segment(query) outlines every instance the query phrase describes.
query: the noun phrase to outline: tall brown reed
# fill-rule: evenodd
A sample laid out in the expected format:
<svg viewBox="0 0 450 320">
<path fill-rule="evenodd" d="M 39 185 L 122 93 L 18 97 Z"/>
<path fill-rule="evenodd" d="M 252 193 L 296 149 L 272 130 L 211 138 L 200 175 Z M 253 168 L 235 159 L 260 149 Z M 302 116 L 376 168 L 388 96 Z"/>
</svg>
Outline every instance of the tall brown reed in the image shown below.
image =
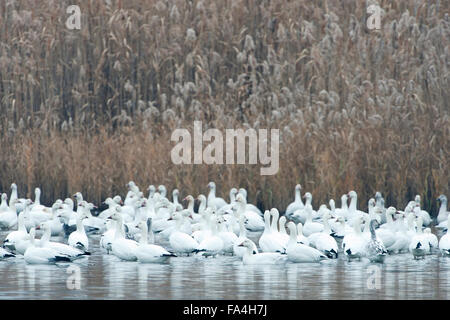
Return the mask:
<svg viewBox="0 0 450 320">
<path fill-rule="evenodd" d="M 441 193 L 450 194 L 450 122 L 448 101 L 450 36 L 448 3 L 419 0 L 379 1 L 383 11 L 381 31 L 369 31 L 366 27 L 366 2 L 357 0 L 289 1 L 240 0 L 208 1 L 204 0 L 42 1 L 23 0 L 0 2 L 0 188 L 5 191 L 14 180 L 23 194 L 31 196 L 34 186 L 41 186 L 46 203 L 80 190 L 93 202 L 125 190 L 125 183 L 131 180 L 144 187 L 151 183 L 177 187 L 185 194 L 205 193 L 208 180 L 217 181 L 219 194 L 225 196 L 233 185 L 248 187 L 250 201 L 265 207 L 285 207 L 291 200 L 296 182 L 312 193 L 315 206 L 354 188 L 363 204 L 378 190 L 384 193 L 389 204 L 401 207 L 416 194 L 421 194 L 426 208 L 435 210 L 434 199 Z M 205 126 L 219 128 L 281 128 L 280 171 L 275 176 L 259 176 L 259 166 L 173 165 L 170 160 L 170 134 L 177 127 L 191 128 L 194 120 L 202 120 Z M 82 29 L 78 31 L 65 29 L 66 6 L 79 3 L 82 11 Z"/>
</svg>

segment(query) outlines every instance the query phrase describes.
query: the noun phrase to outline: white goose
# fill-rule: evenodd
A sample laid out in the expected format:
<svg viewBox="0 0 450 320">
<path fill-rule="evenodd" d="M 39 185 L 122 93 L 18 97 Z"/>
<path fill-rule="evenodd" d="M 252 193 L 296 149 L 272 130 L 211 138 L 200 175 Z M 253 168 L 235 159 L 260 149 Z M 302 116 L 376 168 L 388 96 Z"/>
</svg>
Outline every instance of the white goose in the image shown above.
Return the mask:
<svg viewBox="0 0 450 320">
<path fill-rule="evenodd" d="M 41 211 L 45 209 L 50 210 L 50 208 L 45 206 L 40 203 L 41 191 L 41 189 L 37 187 L 36 189 L 35 187 L 35 198 L 34 203 L 31 207 L 31 211 Z"/>
<path fill-rule="evenodd" d="M 17 223 L 17 211 L 16 204 L 20 202 L 18 201 L 21 201 L 16 198 L 10 201 L 9 209 L 8 207 L 5 211 L 0 212 L 0 228 L 6 229 L 10 229 L 16 225 Z M 2 194 L 2 203 L 4 199 L 6 202 L 6 194 Z"/>
<path fill-rule="evenodd" d="M 290 203 L 286 209 L 285 214 L 290 220 L 292 220 L 297 223 L 301 221 L 298 221 L 297 217 L 292 217 L 294 216 L 294 212 L 298 210 L 302 210 L 304 208 L 304 204 L 301 198 L 301 185 L 297 184 L 295 188 L 295 197 L 294 202 Z"/>
<path fill-rule="evenodd" d="M 450 232 L 448 229 L 447 232 L 443 235 L 439 241 L 439 250 L 440 250 L 442 255 L 445 256 L 450 256 Z M 450 225 L 450 215 L 447 219 L 447 224 Z"/>
<path fill-rule="evenodd" d="M 415 214 L 421 215 L 423 220 L 423 225 L 425 226 L 429 226 L 431 222 L 431 218 L 428 212 L 424 210 L 421 209 L 421 199 L 420 195 L 416 195 L 415 199 L 415 203 L 417 208 L 417 213 Z"/>
<path fill-rule="evenodd" d="M 29 264 L 52 264 L 58 262 L 70 262 L 71 260 L 70 258 L 64 255 L 60 255 L 54 250 L 50 248 L 37 246 L 35 239 L 35 230 L 33 227 L 30 231 L 30 244 L 24 253 L 24 260 Z"/>
<path fill-rule="evenodd" d="M 430 252 L 430 246 L 427 237 L 423 234 L 422 227 L 422 217 L 420 216 L 416 218 L 416 234 L 413 236 L 409 245 L 409 251 L 413 254 L 414 260 L 422 258 L 423 260 L 425 256 L 425 255 Z"/>
<path fill-rule="evenodd" d="M 188 254 L 192 253 L 196 250 L 198 246 L 198 242 L 189 235 L 181 231 L 180 230 L 183 219 L 180 212 L 173 212 L 173 218 L 176 222 L 176 229 L 170 234 L 169 241 L 171 247 L 175 253 L 180 254 Z"/>
<path fill-rule="evenodd" d="M 343 239 L 342 246 L 345 255 L 347 256 L 348 260 L 355 259 L 361 259 L 366 253 L 366 245 L 367 241 L 364 238 L 361 232 L 361 228 L 362 218 L 361 216 L 353 218 L 353 224 L 354 232 L 345 235 Z"/>
<path fill-rule="evenodd" d="M 218 221 L 215 215 L 209 220 L 210 226 L 211 234 L 203 239 L 199 244 L 194 252 L 199 253 L 204 256 L 215 256 L 223 251 L 224 247 L 224 243 L 221 237 L 219 236 L 217 227 Z"/>
<path fill-rule="evenodd" d="M 138 244 L 136 241 L 125 238 L 125 234 L 123 228 L 123 221 L 121 213 L 121 208 L 117 206 L 116 212 L 111 215 L 111 218 L 116 221 L 116 225 L 114 238 L 111 243 L 111 253 L 117 257 L 122 260 L 129 261 L 137 261 L 136 250 L 138 248 Z"/>
<path fill-rule="evenodd" d="M 281 264 L 286 262 L 287 256 L 279 253 L 271 252 L 258 253 L 254 253 L 253 244 L 249 239 L 242 241 L 238 246 L 246 248 L 246 250 L 242 258 L 243 264 L 248 265 L 268 265 Z"/>
<path fill-rule="evenodd" d="M 228 204 L 227 203 L 223 198 L 218 197 L 217 198 L 215 194 L 216 192 L 216 186 L 214 182 L 210 182 L 208 185 L 209 191 L 207 202 L 208 206 L 212 206 L 217 208 L 215 209 L 219 209 L 224 206 Z"/>
<path fill-rule="evenodd" d="M 236 242 L 238 238 L 235 233 L 229 230 L 225 220 L 224 217 L 219 215 L 218 218 L 218 230 L 219 228 L 218 236 L 222 239 L 223 243 L 223 248 L 222 252 L 225 254 L 233 254 L 234 251 L 233 248 L 234 243 Z"/>
<path fill-rule="evenodd" d="M 40 241 L 39 245 L 44 248 L 48 248 L 52 249 L 59 255 L 66 256 L 72 261 L 91 254 L 88 252 L 84 252 L 71 246 L 62 243 L 54 242 L 50 241 L 51 233 L 51 226 L 49 222 L 44 222 L 39 226 L 44 232 Z"/>
<path fill-rule="evenodd" d="M 338 259 L 338 246 L 336 240 L 330 235 L 332 231 L 331 230 L 328 221 L 330 218 L 330 214 L 327 212 L 325 212 L 323 218 L 323 227 L 324 225 L 323 231 L 317 233 L 313 233 L 308 239 L 310 242 L 310 246 L 317 249 L 331 259 Z"/>
<path fill-rule="evenodd" d="M 148 226 L 146 221 L 140 221 L 137 226 L 141 231 L 141 236 L 139 244 L 135 252 L 138 261 L 142 263 L 160 263 L 165 262 L 171 257 L 176 257 L 176 255 L 167 251 L 167 250 L 160 246 L 148 243 Z"/>
<path fill-rule="evenodd" d="M 89 241 L 84 228 L 83 221 L 86 217 L 82 211 L 78 217 L 77 216 L 76 223 L 76 230 L 71 233 L 68 238 L 68 244 L 73 247 L 83 251 L 86 252 L 89 250 Z"/>
<path fill-rule="evenodd" d="M 245 225 L 244 224 L 246 218 L 242 215 L 239 219 L 240 232 L 239 236 L 235 241 L 233 245 L 233 254 L 241 258 L 242 258 L 245 253 L 246 249 L 245 247 L 239 246 L 240 244 L 246 240 L 250 240 L 253 244 L 253 249 L 252 253 L 257 253 L 259 252 L 255 243 L 254 242 L 247 238 Z"/>
<path fill-rule="evenodd" d="M 348 197 L 348 196 L 349 195 L 345 194 L 341 196 L 341 208 L 336 208 L 335 211 L 338 216 L 342 217 L 347 220 L 348 220 L 349 216 Z"/>
<path fill-rule="evenodd" d="M 322 232 L 324 228 L 324 227 L 321 223 L 317 222 L 313 222 L 312 219 L 313 212 L 312 207 L 308 202 L 306 205 L 305 203 L 305 210 L 307 214 L 307 217 L 305 222 L 303 226 L 303 234 L 307 237 L 308 237 L 314 233 Z"/>
<path fill-rule="evenodd" d="M 287 226 L 288 226 L 290 237 L 286 250 L 287 258 L 289 261 L 297 263 L 312 262 L 318 262 L 322 260 L 326 260 L 328 258 L 319 251 L 300 242 L 298 242 L 297 235 L 297 228 L 293 222 L 289 222 Z"/>
<path fill-rule="evenodd" d="M 444 195 L 440 195 L 437 199 L 438 202 L 440 202 L 440 206 L 438 214 L 437 219 L 438 226 L 435 228 L 445 229 L 449 228 L 448 227 L 447 223 L 447 219 L 448 217 L 450 212 L 447 211 L 447 205 L 448 201 L 446 196 Z"/>
<path fill-rule="evenodd" d="M 299 242 L 309 246 L 310 243 L 308 238 L 303 235 L 303 225 L 299 222 L 297 225 L 297 242 Z"/>
<path fill-rule="evenodd" d="M 394 244 L 388 247 L 386 247 L 389 253 L 390 252 L 396 253 L 407 252 L 409 249 L 409 245 L 411 238 L 408 234 L 407 231 L 407 225 L 405 221 L 405 214 L 400 212 L 397 216 L 398 229 L 396 229 L 395 234 L 395 240 Z M 386 219 L 388 219 L 388 209 L 386 212 Z"/>
<path fill-rule="evenodd" d="M 271 231 L 273 235 L 274 236 L 278 238 L 278 242 L 285 248 L 289 239 L 289 237 L 286 232 L 285 227 L 286 218 L 284 217 L 279 218 L 279 212 L 276 208 L 272 208 L 270 211 L 271 217 L 272 218 L 271 225 Z"/>
<path fill-rule="evenodd" d="M 285 253 L 286 247 L 285 249 L 285 244 L 281 242 L 279 237 L 274 232 L 271 227 L 270 222 L 271 215 L 270 211 L 266 210 L 264 214 L 265 227 L 264 231 L 259 239 L 259 246 L 262 252 L 276 252 Z"/>
<path fill-rule="evenodd" d="M 254 205 L 250 203 L 248 203 L 247 198 L 247 190 L 244 188 L 240 188 L 239 191 L 239 193 L 243 195 L 247 203 L 246 208 L 247 211 L 252 211 L 256 213 L 261 216 L 263 215 L 263 214 L 259 208 Z"/>
<path fill-rule="evenodd" d="M 19 213 L 18 220 L 18 230 L 10 232 L 6 237 L 4 241 L 3 246 L 7 248 L 11 251 L 14 252 L 16 251 L 16 245 L 18 242 L 25 241 L 29 241 L 29 237 L 24 221 L 24 216 L 27 211 L 27 207 L 25 210 Z"/>
<path fill-rule="evenodd" d="M 245 199 L 242 194 L 238 194 L 236 197 L 237 215 L 239 218 L 242 214 L 243 215 L 247 218 L 246 223 L 246 228 L 250 231 L 260 231 L 264 230 L 264 222 L 260 215 L 252 211 L 247 210 L 246 207 L 247 204 Z"/>
<path fill-rule="evenodd" d="M 20 212 L 24 210 L 25 203 L 26 199 L 22 198 L 19 199 L 18 196 L 17 185 L 14 183 L 12 183 L 11 188 L 11 192 L 10 201 L 14 200 L 15 199 L 19 201 L 16 204 L 17 213 L 18 212 Z"/>
</svg>

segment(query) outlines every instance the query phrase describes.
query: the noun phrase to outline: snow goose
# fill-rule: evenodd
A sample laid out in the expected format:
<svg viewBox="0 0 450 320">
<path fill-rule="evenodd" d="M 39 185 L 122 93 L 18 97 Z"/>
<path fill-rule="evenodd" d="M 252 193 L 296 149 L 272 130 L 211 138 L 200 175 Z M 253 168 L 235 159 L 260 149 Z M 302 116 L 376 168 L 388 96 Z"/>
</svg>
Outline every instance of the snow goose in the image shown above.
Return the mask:
<svg viewBox="0 0 450 320">
<path fill-rule="evenodd" d="M 398 227 L 395 232 L 395 243 L 390 246 L 386 247 L 389 253 L 390 252 L 396 253 L 407 252 L 409 249 L 409 245 L 411 238 L 407 233 L 407 225 L 405 222 L 405 214 L 403 213 L 398 213 L 397 218 L 396 218 L 398 222 Z M 388 213 L 389 207 L 386 213 L 386 219 L 388 219 Z"/>
<path fill-rule="evenodd" d="M 16 205 L 20 200 L 16 198 L 15 199 L 9 201 L 9 208 L 5 211 L 0 212 L 0 228 L 9 230 L 17 224 L 17 210 Z M 2 198 L 5 198 L 4 195 L 3 193 Z"/>
<path fill-rule="evenodd" d="M 32 211 L 37 210 L 43 210 L 47 208 L 47 209 L 51 209 L 47 207 L 46 208 L 43 204 L 42 206 L 40 202 L 41 193 L 41 189 L 37 187 L 36 189 L 35 187 L 35 198 L 34 203 L 31 207 L 31 209 Z"/>
<path fill-rule="evenodd" d="M 366 244 L 367 242 L 362 235 L 361 230 L 362 217 L 361 216 L 353 218 L 353 227 L 354 231 L 351 233 L 345 235 L 342 242 L 342 247 L 345 255 L 347 256 L 348 260 L 357 259 L 361 260 L 361 258 L 365 255 L 366 251 Z"/>
<path fill-rule="evenodd" d="M 420 195 L 416 195 L 415 200 L 414 199 L 417 209 L 417 214 L 420 214 L 422 217 L 424 226 L 429 226 L 431 222 L 431 218 L 428 212 L 424 210 L 421 209 L 421 199 Z"/>
<path fill-rule="evenodd" d="M 254 253 L 253 243 L 247 239 L 241 243 L 237 246 L 243 247 L 246 249 L 242 258 L 243 264 L 248 265 L 268 265 L 281 264 L 286 262 L 288 256 L 278 253 L 274 252 Z"/>
<path fill-rule="evenodd" d="M 19 199 L 18 197 L 17 186 L 15 183 L 12 183 L 11 186 L 11 191 L 10 202 L 15 199 L 19 201 L 17 203 L 16 201 L 16 206 L 17 212 L 20 212 L 24 210 L 24 206 L 26 199 L 22 198 Z"/>
<path fill-rule="evenodd" d="M 229 198 L 230 196 L 230 203 L 225 205 L 219 209 L 218 209 L 217 213 L 220 214 L 224 214 L 228 213 L 230 214 L 235 212 L 236 206 L 236 195 L 238 194 L 238 190 L 236 188 L 232 188 L 231 190 L 230 188 Z M 206 202 L 206 198 L 205 196 L 205 200 Z M 199 208 L 199 212 L 200 214 L 200 210 Z"/>
<path fill-rule="evenodd" d="M 24 253 L 24 260 L 29 264 L 52 264 L 58 262 L 70 262 L 71 260 L 70 258 L 64 255 L 60 255 L 54 250 L 50 248 L 37 246 L 35 239 L 35 228 L 30 229 L 30 244 Z"/>
<path fill-rule="evenodd" d="M 307 203 L 305 205 L 305 210 L 307 214 L 307 217 L 305 222 L 303 226 L 303 234 L 307 237 L 308 237 L 314 233 L 321 232 L 322 232 L 324 227 L 321 223 L 317 222 L 313 222 L 312 219 L 313 212 L 311 204 Z"/>
<path fill-rule="evenodd" d="M 424 232 L 424 237 L 428 240 L 430 248 L 430 254 L 438 250 L 438 240 L 437 236 L 432 233 L 430 228 L 425 228 L 423 232 Z"/>
<path fill-rule="evenodd" d="M 183 201 L 187 201 L 188 205 L 187 210 L 189 211 L 189 215 L 193 222 L 199 222 L 202 218 L 202 216 L 201 215 L 194 212 L 194 205 L 195 200 L 193 196 L 191 195 L 187 195 L 183 200 Z"/>
<path fill-rule="evenodd" d="M 347 220 L 348 220 L 349 215 L 348 200 L 348 196 L 349 195 L 345 194 L 341 196 L 341 208 L 336 208 L 335 211 L 337 215 L 343 217 Z"/>
<path fill-rule="evenodd" d="M 19 213 L 18 220 L 18 230 L 10 232 L 6 237 L 3 244 L 4 247 L 13 252 L 15 252 L 17 243 L 24 240 L 28 241 L 29 240 L 29 236 L 27 230 L 25 226 L 24 217 L 27 213 L 27 208 L 25 208 L 25 210 Z"/>
<path fill-rule="evenodd" d="M 174 189 L 172 192 L 172 202 L 175 206 L 176 205 L 180 204 L 178 200 L 179 195 L 179 191 L 178 189 Z"/>
<path fill-rule="evenodd" d="M 218 218 L 214 214 L 210 220 L 210 226 L 211 234 L 203 239 L 199 244 L 194 252 L 195 253 L 200 253 L 204 256 L 215 256 L 223 251 L 224 247 L 224 243 L 222 239 L 219 235 L 217 226 L 218 222 Z"/>
<path fill-rule="evenodd" d="M 366 247 L 366 255 L 372 263 L 373 262 L 377 262 L 381 263 L 384 262 L 387 252 L 386 248 L 382 242 L 377 236 L 375 230 L 375 226 L 378 225 L 378 221 L 374 219 L 369 222 L 371 239 L 367 242 Z"/>
<path fill-rule="evenodd" d="M 176 229 L 170 234 L 169 241 L 171 247 L 175 253 L 180 254 L 189 254 L 194 252 L 197 248 L 199 244 L 196 240 L 189 235 L 185 233 L 180 230 L 182 222 L 183 222 L 183 218 L 180 212 L 173 212 L 173 218 L 176 222 L 175 227 Z"/>
<path fill-rule="evenodd" d="M 148 225 L 146 221 L 141 221 L 136 225 L 141 231 L 141 236 L 139 244 L 135 252 L 138 261 L 142 263 L 162 263 L 167 261 L 169 257 L 176 257 L 176 255 L 169 252 L 161 246 L 148 243 Z"/>
<path fill-rule="evenodd" d="M 416 234 L 413 236 L 409 245 L 409 251 L 413 254 L 414 260 L 422 258 L 423 259 L 424 258 L 426 254 L 430 252 L 430 247 L 429 242 L 427 238 L 423 233 L 422 228 L 422 217 L 420 216 L 416 218 Z"/>
<path fill-rule="evenodd" d="M 125 238 L 125 234 L 123 228 L 123 221 L 121 213 L 121 207 L 116 207 L 116 212 L 111 215 L 111 218 L 116 221 L 116 225 L 114 238 L 111 243 L 111 253 L 117 257 L 122 260 L 129 261 L 137 261 L 136 250 L 138 248 L 138 244 L 136 241 Z"/>
<path fill-rule="evenodd" d="M 84 220 L 87 216 L 82 212 L 80 212 L 80 213 L 76 220 L 76 230 L 71 233 L 68 238 L 68 244 L 73 247 L 83 251 L 87 252 L 89 248 L 89 242 L 85 230 L 83 223 L 83 218 Z"/>
<path fill-rule="evenodd" d="M 239 193 L 236 197 L 237 215 L 239 218 L 242 214 L 243 215 L 247 218 L 246 223 L 246 228 L 250 231 L 260 231 L 264 230 L 264 222 L 260 215 L 254 212 L 255 211 L 250 211 L 246 209 L 246 201 L 243 195 Z"/>
<path fill-rule="evenodd" d="M 163 185 L 159 185 L 158 187 L 158 191 L 161 198 L 167 198 L 167 188 Z"/>
<path fill-rule="evenodd" d="M 240 244 L 246 240 L 252 241 L 250 242 L 253 243 L 253 249 L 252 253 L 258 253 L 258 250 L 256 245 L 254 242 L 247 238 L 245 225 L 244 224 L 246 218 L 242 215 L 239 219 L 240 232 L 239 236 L 235 241 L 233 244 L 233 254 L 241 258 L 242 258 L 245 253 L 247 249 L 238 245 Z"/>
<path fill-rule="evenodd" d="M 50 241 L 51 233 L 52 232 L 51 228 L 51 224 L 48 222 L 44 222 L 39 226 L 44 232 L 41 239 L 39 243 L 40 247 L 53 249 L 58 255 L 66 256 L 72 261 L 83 257 L 91 254 L 88 252 L 84 252 L 71 246 L 62 243 L 54 242 Z"/>
<path fill-rule="evenodd" d="M 308 238 L 303 235 L 303 227 L 302 223 L 298 223 L 297 226 L 297 242 L 299 242 L 309 246 L 310 243 Z"/>
<path fill-rule="evenodd" d="M 2 193 L 4 194 L 1 194 L 1 200 L 0 209 L 0 213 L 9 210 L 9 208 L 7 200 L 8 197 L 6 193 Z"/>
<path fill-rule="evenodd" d="M 447 229 L 447 227 L 446 223 L 450 212 L 447 211 L 447 205 L 448 201 L 446 196 L 444 195 L 440 195 L 437 199 L 438 202 L 440 202 L 440 206 L 437 218 L 437 222 L 438 224 L 437 228 L 446 229 Z"/>
<path fill-rule="evenodd" d="M 393 223 L 393 216 L 396 212 L 396 208 L 392 207 L 390 207 L 385 211 L 385 216 L 386 224 L 383 224 L 387 227 L 385 228 L 381 228 L 381 227 L 376 230 L 376 234 L 386 248 L 388 248 L 394 245 L 396 241 L 395 229 Z M 373 210 L 381 210 L 378 206 Z"/>
<path fill-rule="evenodd" d="M 207 200 L 207 205 L 210 206 L 215 206 L 217 210 L 224 206 L 228 204 L 227 203 L 223 198 L 218 197 L 217 198 L 215 194 L 216 192 L 216 186 L 214 182 L 210 182 L 207 187 L 210 189 Z"/>
<path fill-rule="evenodd" d="M 330 213 L 325 212 L 323 218 L 323 231 L 311 234 L 308 238 L 311 247 L 315 248 L 324 254 L 330 259 L 334 259 L 338 257 L 338 246 L 336 240 L 330 235 L 332 231 L 331 230 L 328 221 L 330 218 Z"/>
<path fill-rule="evenodd" d="M 98 217 L 102 219 L 106 219 L 110 217 L 114 212 L 115 211 L 115 207 L 119 205 L 119 204 L 115 202 L 112 198 L 109 197 L 105 199 L 104 204 L 105 204 L 109 207 L 100 213 Z"/>
<path fill-rule="evenodd" d="M 351 224 L 353 224 L 352 219 L 354 219 L 356 217 L 361 217 L 365 215 L 366 215 L 366 213 L 357 209 L 357 193 L 353 190 L 349 192 L 348 196 L 350 199 L 350 203 L 349 207 L 347 220 L 349 220 Z"/>
<path fill-rule="evenodd" d="M 447 228 L 447 232 L 443 235 L 439 241 L 439 249 L 444 256 L 450 256 L 450 233 L 448 229 Z M 447 224 L 450 225 L 450 215 L 447 219 Z"/>
<path fill-rule="evenodd" d="M 50 220 L 42 222 L 41 224 L 45 222 L 48 222 L 50 227 L 51 232 L 51 236 L 56 236 L 60 235 L 63 231 L 63 225 L 60 220 L 58 216 L 58 210 L 63 209 L 62 202 L 62 200 L 58 199 L 53 205 L 51 208 L 52 217 Z"/>
<path fill-rule="evenodd" d="M 342 216 L 338 216 L 340 217 L 337 217 L 336 221 L 333 225 L 332 230 L 333 231 L 331 235 L 336 238 L 342 238 L 347 234 L 353 232 L 353 228 L 346 224 L 345 218 Z"/>
<path fill-rule="evenodd" d="M 243 195 L 246 201 L 247 201 L 246 210 L 255 212 L 256 213 L 261 216 L 263 215 L 263 214 L 259 208 L 258 208 L 254 205 L 250 203 L 248 203 L 247 194 L 247 190 L 244 188 L 240 188 L 239 191 L 239 193 Z"/>
<path fill-rule="evenodd" d="M 292 217 L 295 211 L 300 209 L 300 210 L 304 208 L 304 204 L 301 198 L 301 186 L 302 185 L 298 184 L 295 187 L 295 197 L 293 202 L 288 205 L 285 212 L 285 216 L 297 223 L 301 221 L 295 221 L 297 220 L 292 218 Z"/>
<path fill-rule="evenodd" d="M 380 219 L 380 224 L 382 224 L 386 223 L 386 215 L 385 213 L 386 211 L 384 198 L 382 196 L 381 192 L 377 191 L 375 195 L 376 207 L 380 209 L 381 211 L 380 215 L 381 221 Z"/>
<path fill-rule="evenodd" d="M 270 223 L 271 214 L 269 210 L 266 210 L 264 214 L 265 227 L 263 232 L 259 240 L 259 246 L 262 252 L 276 252 L 285 253 L 286 247 L 285 249 L 285 244 L 281 242 L 281 240 L 278 236 L 272 229 Z"/>
<path fill-rule="evenodd" d="M 101 248 L 105 249 L 107 254 L 110 254 L 111 250 L 111 244 L 114 239 L 115 234 L 116 230 L 116 223 L 114 220 L 108 219 L 106 223 L 106 230 L 102 235 L 99 243 Z"/>
<path fill-rule="evenodd" d="M 281 216 L 279 219 L 279 235 L 283 242 L 287 244 L 287 243 L 289 240 L 289 236 L 286 231 L 286 222 L 287 220 L 285 216 Z"/>
<path fill-rule="evenodd" d="M 308 246 L 298 241 L 297 234 L 297 230 L 296 226 L 293 222 L 289 222 L 287 226 L 289 230 L 290 238 L 288 242 L 286 250 L 287 258 L 289 261 L 297 263 L 312 262 L 318 262 L 322 260 L 326 260 L 328 258 L 318 250 Z"/>
<path fill-rule="evenodd" d="M 277 237 L 284 248 L 286 247 L 287 242 L 289 239 L 289 237 L 286 232 L 285 227 L 286 218 L 284 216 L 280 224 L 279 212 L 276 208 L 272 208 L 270 211 L 271 217 L 272 218 L 271 225 L 271 230 L 273 235 Z M 283 228 L 284 234 L 281 231 Z"/>
<path fill-rule="evenodd" d="M 84 200 L 77 204 L 83 215 L 87 217 L 83 220 L 83 225 L 87 233 L 102 233 L 105 231 L 106 227 L 105 220 L 98 217 L 94 217 L 91 212 L 91 211 L 94 207 L 94 205 Z"/>
<path fill-rule="evenodd" d="M 226 219 L 225 221 L 224 217 L 219 215 L 218 218 L 218 236 L 222 239 L 223 243 L 223 247 L 222 252 L 225 254 L 233 254 L 233 246 L 235 242 L 236 242 L 238 238 L 235 233 L 231 231 L 227 228 L 230 226 L 226 224 Z"/>
</svg>

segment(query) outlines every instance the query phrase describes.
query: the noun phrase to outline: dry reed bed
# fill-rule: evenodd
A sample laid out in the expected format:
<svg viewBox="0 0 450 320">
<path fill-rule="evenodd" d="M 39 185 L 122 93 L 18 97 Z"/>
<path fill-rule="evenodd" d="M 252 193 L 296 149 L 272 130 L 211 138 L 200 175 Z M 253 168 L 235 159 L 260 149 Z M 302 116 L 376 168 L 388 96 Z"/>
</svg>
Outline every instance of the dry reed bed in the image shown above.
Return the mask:
<svg viewBox="0 0 450 320">
<path fill-rule="evenodd" d="M 226 197 L 229 188 L 240 185 L 248 188 L 251 201 L 265 207 L 277 206 L 283 208 L 293 197 L 293 186 L 300 182 L 305 190 L 312 192 L 316 206 L 352 189 L 358 190 L 362 209 L 377 189 L 386 195 L 388 203 L 401 207 L 417 193 L 422 195 L 426 208 L 435 210 L 435 199 L 441 192 L 449 195 L 450 123 L 448 99 L 450 34 L 448 1 L 378 1 L 383 9 L 382 31 L 368 31 L 365 26 L 365 2 L 357 0 L 287 1 L 276 0 L 172 1 L 137 0 L 121 1 L 79 1 L 83 15 L 81 32 L 65 29 L 65 7 L 78 1 L 40 1 L 24 0 L 0 2 L 0 188 L 6 191 L 13 180 L 29 197 L 35 185 L 41 186 L 47 202 L 80 190 L 89 199 L 97 202 L 112 194 L 124 192 L 126 182 L 132 179 L 141 186 L 164 183 L 171 189 L 176 186 L 184 193 L 205 193 L 208 180 L 217 181 L 220 194 Z M 281 128 L 280 171 L 275 176 L 259 176 L 259 166 L 173 165 L 170 160 L 170 134 L 176 127 L 192 128 L 193 120 L 202 120 L 205 128 Z"/>
</svg>

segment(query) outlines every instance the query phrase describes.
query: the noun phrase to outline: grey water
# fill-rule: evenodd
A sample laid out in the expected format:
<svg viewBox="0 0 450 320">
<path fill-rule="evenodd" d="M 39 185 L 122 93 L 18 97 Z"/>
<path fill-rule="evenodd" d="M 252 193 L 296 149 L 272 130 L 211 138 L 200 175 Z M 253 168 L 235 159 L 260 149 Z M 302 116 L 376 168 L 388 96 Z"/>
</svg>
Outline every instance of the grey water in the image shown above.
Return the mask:
<svg viewBox="0 0 450 320">
<path fill-rule="evenodd" d="M 175 257 L 164 264 L 142 264 L 138 262 L 125 262 L 103 252 L 99 246 L 99 236 L 92 236 L 90 242 L 92 255 L 72 263 L 63 263 L 55 265 L 27 265 L 22 256 L 0 261 L 0 299 L 182 299 L 236 299 L 240 300 L 253 299 L 274 299 L 293 300 L 316 299 L 450 299 L 450 258 L 430 254 L 423 260 L 414 260 L 410 253 L 388 256 L 383 264 L 370 263 L 365 260 L 348 262 L 343 258 L 317 263 L 313 263 L 251 266 L 243 265 L 239 258 L 231 256 L 222 256 L 206 258 L 197 256 Z M 168 242 L 156 237 L 157 242 L 168 248 Z M 2 242 L 7 233 L 1 232 L 0 237 Z M 253 240 L 257 240 L 259 235 L 254 233 Z M 78 286 L 74 285 L 76 279 L 80 280 Z"/>
</svg>

